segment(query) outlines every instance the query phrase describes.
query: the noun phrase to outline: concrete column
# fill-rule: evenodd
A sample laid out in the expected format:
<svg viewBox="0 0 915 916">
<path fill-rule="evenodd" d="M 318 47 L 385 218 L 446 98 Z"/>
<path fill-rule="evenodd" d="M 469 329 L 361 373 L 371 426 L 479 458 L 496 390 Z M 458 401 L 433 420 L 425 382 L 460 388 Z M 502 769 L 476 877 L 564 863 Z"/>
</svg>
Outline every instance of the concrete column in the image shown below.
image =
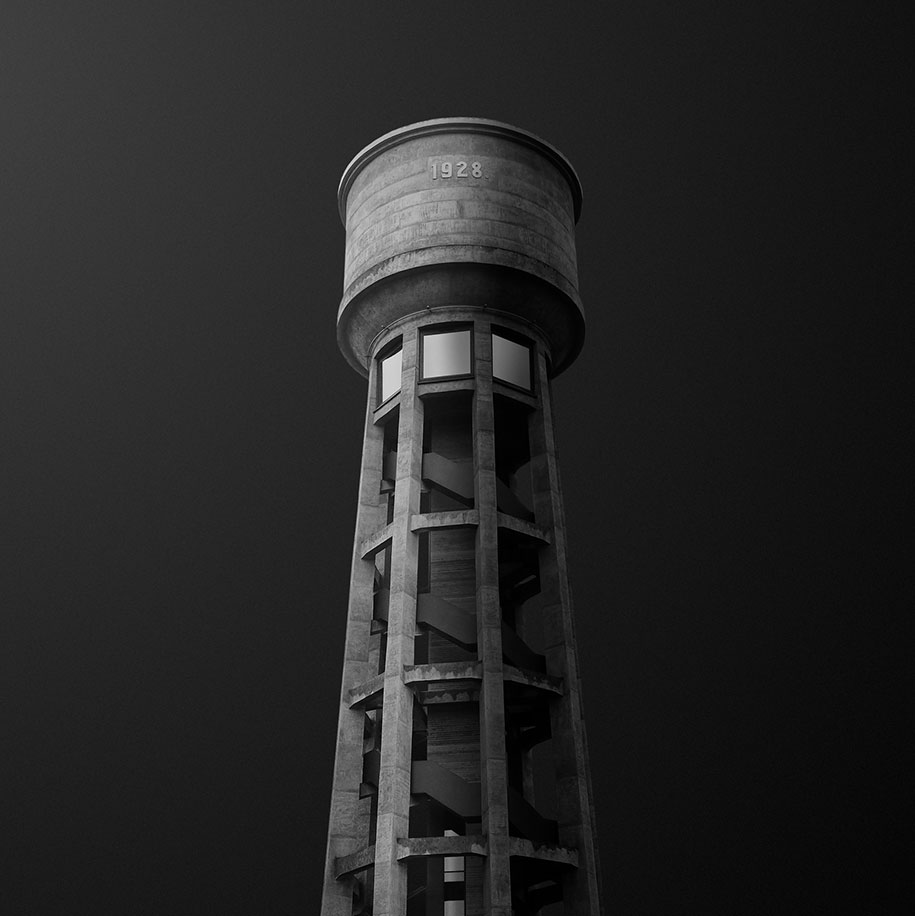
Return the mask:
<svg viewBox="0 0 915 916">
<path fill-rule="evenodd" d="M 406 910 L 407 868 L 397 861 L 397 839 L 408 837 L 411 778 L 412 723 L 412 694 L 403 679 L 403 668 L 413 662 L 416 608 L 417 538 L 410 530 L 411 517 L 419 511 L 422 460 L 422 403 L 416 391 L 418 340 L 415 327 L 404 331 L 396 482 L 392 531 L 391 567 L 379 780 L 377 825 L 375 843 L 375 916 L 404 916 Z"/>
<path fill-rule="evenodd" d="M 584 724 L 571 591 L 567 574 L 566 536 L 555 442 L 550 387 L 545 355 L 540 351 L 536 362 L 541 409 L 533 415 L 531 435 L 536 523 L 551 530 L 551 543 L 540 552 L 540 567 L 544 631 L 548 672 L 564 679 L 564 694 L 550 705 L 550 713 L 557 794 L 559 844 L 578 849 L 579 867 L 568 872 L 563 887 L 565 911 L 583 916 L 599 916 L 603 911 L 600 904 L 600 870 L 596 842 L 589 762 Z"/>
<path fill-rule="evenodd" d="M 475 495 L 479 518 L 476 559 L 478 647 L 483 670 L 480 700 L 481 791 L 483 833 L 487 836 L 488 852 L 484 870 L 484 905 L 487 916 L 511 916 L 511 888 L 505 735 L 504 690 L 498 568 L 498 544 L 491 339 L 489 321 L 478 320 L 475 325 L 475 370 L 474 427 Z"/>
<path fill-rule="evenodd" d="M 364 712 L 349 709 L 347 692 L 373 675 L 369 661 L 369 643 L 373 606 L 374 565 L 371 561 L 362 559 L 360 547 L 364 539 L 385 524 L 384 508 L 379 499 L 383 457 L 383 430 L 372 422 L 378 389 L 373 368 L 369 382 L 351 576 L 333 785 L 330 810 L 328 839 L 325 865 L 322 916 L 352 916 L 352 879 L 337 881 L 334 875 L 334 859 L 352 853 L 370 843 L 367 800 L 359 800 L 359 789 L 363 768 L 362 754 Z"/>
</svg>

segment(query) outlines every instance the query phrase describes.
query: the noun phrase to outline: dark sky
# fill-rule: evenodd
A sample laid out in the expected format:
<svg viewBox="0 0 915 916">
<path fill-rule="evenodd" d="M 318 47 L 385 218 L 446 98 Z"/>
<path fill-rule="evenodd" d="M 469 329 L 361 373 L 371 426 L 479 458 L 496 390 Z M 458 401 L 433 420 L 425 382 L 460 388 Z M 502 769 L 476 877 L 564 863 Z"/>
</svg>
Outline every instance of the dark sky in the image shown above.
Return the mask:
<svg viewBox="0 0 915 916">
<path fill-rule="evenodd" d="M 319 910 L 365 387 L 336 350 L 334 322 L 342 287 L 344 233 L 336 209 L 337 180 L 354 153 L 383 132 L 429 117 L 498 118 L 543 136 L 569 156 L 585 186 L 577 249 L 589 332 L 582 355 L 554 388 L 608 914 L 891 913 L 904 878 L 888 844 L 906 760 L 888 704 L 902 689 L 889 663 L 904 657 L 898 624 L 867 625 L 894 605 L 888 577 L 910 488 L 891 484 L 905 453 L 885 429 L 910 430 L 912 417 L 888 396 L 904 367 L 904 329 L 884 306 L 897 294 L 889 265 L 902 246 L 891 224 L 872 215 L 871 181 L 885 174 L 899 150 L 891 110 L 902 86 L 876 47 L 883 14 L 828 5 L 620 2 L 559 8 L 544 3 L 4 2 L 0 20 L 0 484 L 3 584 L 0 594 L 0 834 L 5 845 L 0 910 L 18 916 L 309 916 Z"/>
</svg>

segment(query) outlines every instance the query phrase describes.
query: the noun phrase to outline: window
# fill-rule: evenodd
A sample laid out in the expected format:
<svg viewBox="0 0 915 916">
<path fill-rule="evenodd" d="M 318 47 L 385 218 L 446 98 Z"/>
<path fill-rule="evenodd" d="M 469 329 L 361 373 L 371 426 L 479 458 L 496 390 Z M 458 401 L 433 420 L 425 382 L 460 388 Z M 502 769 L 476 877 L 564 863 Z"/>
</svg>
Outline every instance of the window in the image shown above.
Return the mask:
<svg viewBox="0 0 915 916">
<path fill-rule="evenodd" d="M 465 910 L 465 865 L 463 856 L 444 856 L 444 903 L 443 916 L 464 916 Z M 448 829 L 444 830 L 444 836 L 458 836 L 455 831 Z"/>
<path fill-rule="evenodd" d="M 385 402 L 400 390 L 401 386 L 402 364 L 402 347 L 398 341 L 396 352 L 390 352 L 379 359 L 379 367 L 381 402 Z"/>
<path fill-rule="evenodd" d="M 472 361 L 471 330 L 467 329 L 432 330 L 424 331 L 422 335 L 422 379 L 448 378 L 472 375 Z"/>
<path fill-rule="evenodd" d="M 464 857 L 460 856 L 444 856 L 444 881 L 447 883 L 464 881 Z"/>
<path fill-rule="evenodd" d="M 493 367 L 493 376 L 497 379 L 527 391 L 532 391 L 532 378 L 531 365 L 532 361 L 531 348 L 529 344 L 522 343 L 494 331 L 492 335 Z"/>
</svg>

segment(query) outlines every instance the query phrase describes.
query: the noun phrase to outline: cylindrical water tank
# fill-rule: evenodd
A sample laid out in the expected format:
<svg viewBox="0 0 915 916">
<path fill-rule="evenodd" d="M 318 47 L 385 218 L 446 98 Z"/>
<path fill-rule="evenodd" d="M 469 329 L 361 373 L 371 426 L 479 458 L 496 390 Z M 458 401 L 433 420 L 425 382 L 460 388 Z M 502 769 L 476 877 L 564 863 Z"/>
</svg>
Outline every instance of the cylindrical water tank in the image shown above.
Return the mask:
<svg viewBox="0 0 915 916">
<path fill-rule="evenodd" d="M 375 337 L 394 321 L 421 310 L 449 306 L 483 307 L 516 315 L 538 327 L 549 342 L 554 375 L 568 366 L 582 348 L 585 318 L 579 296 L 574 231 L 581 207 L 581 185 L 569 161 L 548 143 L 527 132 L 497 121 L 469 118 L 449 118 L 421 122 L 390 132 L 363 149 L 346 168 L 337 191 L 340 213 L 346 227 L 344 291 L 338 314 L 338 343 L 347 360 L 364 375 Z"/>
</svg>

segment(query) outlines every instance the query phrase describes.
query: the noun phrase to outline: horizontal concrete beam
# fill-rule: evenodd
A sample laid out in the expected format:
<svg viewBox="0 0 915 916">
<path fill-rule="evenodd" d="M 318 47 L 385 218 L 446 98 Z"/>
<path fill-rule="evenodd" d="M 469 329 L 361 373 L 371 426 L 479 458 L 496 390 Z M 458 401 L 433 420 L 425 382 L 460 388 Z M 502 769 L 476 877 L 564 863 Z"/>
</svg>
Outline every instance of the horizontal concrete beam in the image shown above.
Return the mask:
<svg viewBox="0 0 915 916">
<path fill-rule="evenodd" d="M 454 703 L 479 702 L 481 690 L 480 686 L 475 684 L 470 686 L 459 683 L 451 688 L 443 687 L 433 687 L 418 694 L 418 699 L 424 707 Z"/>
<path fill-rule="evenodd" d="M 502 667 L 504 680 L 544 691 L 554 695 L 562 696 L 564 692 L 563 679 L 542 673 L 517 668 L 507 664 Z"/>
<path fill-rule="evenodd" d="M 548 530 L 517 517 L 501 512 L 497 512 L 497 524 L 499 528 L 511 530 L 526 536 L 537 542 L 544 544 L 548 544 L 552 541 Z"/>
<path fill-rule="evenodd" d="M 419 837 L 398 838 L 397 842 L 398 848 L 397 858 L 402 861 L 407 859 L 436 856 L 452 856 L 467 855 L 486 856 L 488 852 L 488 846 L 486 837 L 481 835 L 471 835 L 467 836 Z"/>
<path fill-rule="evenodd" d="M 417 395 L 422 398 L 433 395 L 447 392 L 463 390 L 474 390 L 475 386 L 475 380 L 471 378 L 467 379 L 451 380 L 442 382 L 426 381 L 419 380 L 417 387 Z"/>
<path fill-rule="evenodd" d="M 345 856 L 336 857 L 334 865 L 334 874 L 337 879 L 356 873 L 374 865 L 375 851 L 375 845 L 371 844 Z"/>
<path fill-rule="evenodd" d="M 382 705 L 384 680 L 385 674 L 381 673 L 349 690 L 347 702 L 350 708 L 363 709 L 378 708 Z"/>
<path fill-rule="evenodd" d="M 478 526 L 479 522 L 479 510 L 453 510 L 419 514 L 413 516 L 411 523 L 411 531 L 415 532 L 433 528 L 449 528 Z"/>
<path fill-rule="evenodd" d="M 556 845 L 542 844 L 534 844 L 529 840 L 518 837 L 509 837 L 509 855 L 513 857 L 521 857 L 546 862 L 550 862 L 578 868 L 579 858 L 577 850 Z"/>
<path fill-rule="evenodd" d="M 444 662 L 442 663 L 404 666 L 404 682 L 409 685 L 421 683 L 431 683 L 458 680 L 482 680 L 482 662 Z"/>
<path fill-rule="evenodd" d="M 359 548 L 361 558 L 365 560 L 384 547 L 392 538 L 393 532 L 391 523 L 384 526 L 384 527 L 365 538 Z"/>
<path fill-rule="evenodd" d="M 373 420 L 376 424 L 386 419 L 391 412 L 400 406 L 400 392 L 398 392 L 382 405 L 374 410 L 373 416 Z"/>
<path fill-rule="evenodd" d="M 532 395 L 526 394 L 510 385 L 501 383 L 498 378 L 493 377 L 493 392 L 503 397 L 507 397 L 520 402 L 531 408 L 535 409 L 539 407 L 538 399 Z"/>
</svg>

